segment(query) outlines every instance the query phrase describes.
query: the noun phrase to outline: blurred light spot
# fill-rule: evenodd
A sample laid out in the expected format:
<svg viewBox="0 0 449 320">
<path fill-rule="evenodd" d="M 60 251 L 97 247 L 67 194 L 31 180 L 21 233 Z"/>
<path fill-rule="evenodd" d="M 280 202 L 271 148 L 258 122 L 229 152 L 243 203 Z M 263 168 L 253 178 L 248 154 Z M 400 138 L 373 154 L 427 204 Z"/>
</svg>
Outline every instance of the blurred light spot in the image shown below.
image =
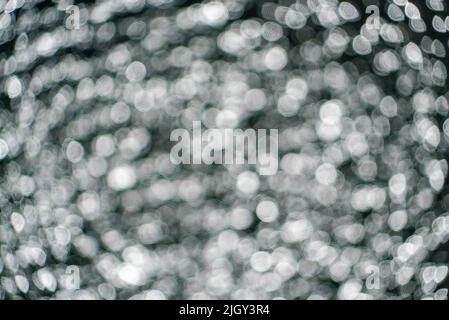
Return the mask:
<svg viewBox="0 0 449 320">
<path fill-rule="evenodd" d="M 287 55 L 284 49 L 279 47 L 275 47 L 273 48 L 268 50 L 265 55 L 264 60 L 266 67 L 271 70 L 277 71 L 282 69 L 286 66 L 287 62 Z"/>
<path fill-rule="evenodd" d="M 272 201 L 267 200 L 263 200 L 257 205 L 256 210 L 257 217 L 262 221 L 267 223 L 274 222 L 277 218 L 279 214 L 278 208 L 276 204 Z"/>
<path fill-rule="evenodd" d="M 134 186 L 137 181 L 137 177 L 134 168 L 128 165 L 123 165 L 116 167 L 110 171 L 107 178 L 107 182 L 110 187 L 115 190 L 123 190 L 128 189 Z"/>
</svg>

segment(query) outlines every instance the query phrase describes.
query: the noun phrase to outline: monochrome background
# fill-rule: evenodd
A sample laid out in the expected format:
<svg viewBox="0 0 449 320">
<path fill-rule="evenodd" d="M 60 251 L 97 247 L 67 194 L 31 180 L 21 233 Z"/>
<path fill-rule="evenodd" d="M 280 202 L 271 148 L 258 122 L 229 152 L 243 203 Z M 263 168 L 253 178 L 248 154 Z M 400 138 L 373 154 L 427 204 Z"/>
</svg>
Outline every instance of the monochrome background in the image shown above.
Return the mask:
<svg viewBox="0 0 449 320">
<path fill-rule="evenodd" d="M 339 1 L 335 0 L 262 1 L 246 0 L 187 1 L 169 0 L 115 0 L 79 1 L 0 0 L 0 299 L 446 299 L 449 227 L 447 184 L 449 132 L 447 90 L 448 2 L 440 0 Z M 169 159 L 171 131 L 177 128 L 189 128 L 199 119 L 205 128 L 279 129 L 279 171 L 273 176 L 260 176 L 252 165 L 174 165 Z M 366 10 L 371 4 L 379 8 L 379 14 Z"/>
</svg>

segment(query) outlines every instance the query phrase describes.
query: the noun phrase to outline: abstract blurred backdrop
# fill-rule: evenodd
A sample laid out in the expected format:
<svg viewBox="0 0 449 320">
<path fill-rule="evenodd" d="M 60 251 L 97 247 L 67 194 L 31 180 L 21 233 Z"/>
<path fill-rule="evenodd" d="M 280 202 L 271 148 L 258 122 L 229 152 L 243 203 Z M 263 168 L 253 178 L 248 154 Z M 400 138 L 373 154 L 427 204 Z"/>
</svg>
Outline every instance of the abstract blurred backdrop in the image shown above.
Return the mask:
<svg viewBox="0 0 449 320">
<path fill-rule="evenodd" d="M 78 1 L 0 0 L 0 299 L 447 299 L 448 280 L 449 199 L 447 182 L 449 139 L 447 65 L 449 24 L 447 0 L 380 0 L 376 1 L 296 0 L 262 1 L 250 0 L 185 1 L 181 0 L 116 0 Z M 191 129 L 193 121 L 201 121 L 204 128 L 279 129 L 279 169 L 275 175 L 261 176 L 253 165 L 175 165 L 170 159 L 170 133 L 177 128 Z"/>
</svg>

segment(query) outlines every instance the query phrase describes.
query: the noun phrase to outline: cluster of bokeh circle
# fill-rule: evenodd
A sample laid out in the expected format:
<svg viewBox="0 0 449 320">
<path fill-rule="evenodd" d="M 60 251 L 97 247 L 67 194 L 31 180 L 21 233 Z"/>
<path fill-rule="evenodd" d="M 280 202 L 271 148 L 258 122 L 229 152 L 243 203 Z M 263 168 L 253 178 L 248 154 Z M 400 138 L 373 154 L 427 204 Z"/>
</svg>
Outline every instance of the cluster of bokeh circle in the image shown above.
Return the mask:
<svg viewBox="0 0 449 320">
<path fill-rule="evenodd" d="M 449 207 L 446 183 L 449 134 L 446 55 L 449 24 L 447 4 L 440 0 L 339 1 L 335 0 L 261 1 L 241 0 L 187 1 L 169 0 L 73 1 L 0 0 L 0 298 L 115 299 L 274 299 L 447 299 L 446 276 L 448 271 Z M 176 128 L 191 128 L 193 121 L 201 121 L 204 128 L 262 128 L 279 130 L 279 171 L 271 176 L 260 176 L 252 165 L 174 165 L 170 160 L 170 132 Z M 65 28 L 66 9 L 73 4 L 79 8 L 79 28 Z M 365 8 L 371 4 L 379 7 L 379 28 L 369 28 Z M 67 286 L 67 266 L 79 267 L 80 281 L 78 290 Z M 378 287 L 365 285 L 373 266 L 377 269 Z"/>
</svg>

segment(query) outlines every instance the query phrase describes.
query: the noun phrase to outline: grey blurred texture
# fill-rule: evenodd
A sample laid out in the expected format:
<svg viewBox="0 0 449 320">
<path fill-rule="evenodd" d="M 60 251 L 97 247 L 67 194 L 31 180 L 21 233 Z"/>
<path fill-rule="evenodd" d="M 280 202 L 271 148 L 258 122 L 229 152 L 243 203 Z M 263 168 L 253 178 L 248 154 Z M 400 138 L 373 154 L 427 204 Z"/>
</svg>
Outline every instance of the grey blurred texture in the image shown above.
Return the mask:
<svg viewBox="0 0 449 320">
<path fill-rule="evenodd" d="M 447 59 L 449 23 L 447 1 L 352 1 L 318 0 L 280 1 L 223 0 L 213 1 L 139 0 L 70 1 L 0 0 L 0 299 L 447 299 L 449 223 L 447 185 L 449 128 L 448 113 Z M 190 128 L 197 119 L 206 127 L 279 129 L 279 171 L 273 176 L 260 176 L 252 165 L 174 165 L 170 160 L 170 133 L 177 128 Z M 371 4 L 379 8 L 378 29 L 372 15 L 364 10 Z"/>
</svg>

